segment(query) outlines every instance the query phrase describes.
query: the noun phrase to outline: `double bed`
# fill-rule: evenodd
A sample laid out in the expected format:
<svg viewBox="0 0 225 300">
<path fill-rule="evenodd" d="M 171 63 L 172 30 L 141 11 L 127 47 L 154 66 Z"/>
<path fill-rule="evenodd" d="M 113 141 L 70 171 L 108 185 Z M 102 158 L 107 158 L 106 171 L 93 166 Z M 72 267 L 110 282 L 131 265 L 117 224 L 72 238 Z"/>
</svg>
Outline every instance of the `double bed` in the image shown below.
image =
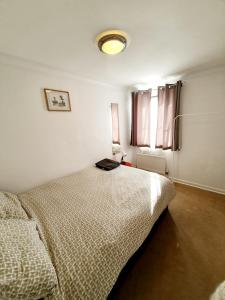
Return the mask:
<svg viewBox="0 0 225 300">
<path fill-rule="evenodd" d="M 69 176 L 58 179 L 18 195 L 19 200 L 30 218 L 36 221 L 42 241 L 45 245 L 57 274 L 58 284 L 54 292 L 48 299 L 55 300 L 78 299 L 106 299 L 117 279 L 119 274 L 131 256 L 136 252 L 148 235 L 154 224 L 175 194 L 174 186 L 167 178 L 158 174 L 124 166 L 121 166 L 111 171 L 107 172 L 94 167 L 90 167 Z"/>
</svg>

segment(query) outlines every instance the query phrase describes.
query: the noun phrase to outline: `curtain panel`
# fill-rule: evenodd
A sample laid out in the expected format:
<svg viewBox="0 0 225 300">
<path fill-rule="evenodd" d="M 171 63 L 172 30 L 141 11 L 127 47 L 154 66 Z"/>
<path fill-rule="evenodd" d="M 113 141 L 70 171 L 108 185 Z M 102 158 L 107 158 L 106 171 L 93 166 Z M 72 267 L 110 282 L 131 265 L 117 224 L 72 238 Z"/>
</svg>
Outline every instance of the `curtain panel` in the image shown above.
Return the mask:
<svg viewBox="0 0 225 300">
<path fill-rule="evenodd" d="M 179 150 L 179 119 L 177 118 L 174 123 L 174 118 L 179 115 L 180 107 L 180 99 L 182 83 L 183 82 L 179 81 L 175 84 L 166 84 L 166 86 L 158 87 L 158 118 L 157 122 L 156 143 L 156 148 L 162 148 L 163 150 L 170 149 L 174 151 Z"/>
<path fill-rule="evenodd" d="M 146 147 L 150 147 L 150 113 L 151 93 L 151 89 L 146 91 L 142 91 L 132 92 L 132 114 L 131 135 L 131 145 L 133 146 Z"/>
<path fill-rule="evenodd" d="M 120 144 L 119 129 L 119 113 L 118 104 L 116 103 L 111 103 L 111 107 L 112 123 L 112 143 L 115 144 Z"/>
</svg>

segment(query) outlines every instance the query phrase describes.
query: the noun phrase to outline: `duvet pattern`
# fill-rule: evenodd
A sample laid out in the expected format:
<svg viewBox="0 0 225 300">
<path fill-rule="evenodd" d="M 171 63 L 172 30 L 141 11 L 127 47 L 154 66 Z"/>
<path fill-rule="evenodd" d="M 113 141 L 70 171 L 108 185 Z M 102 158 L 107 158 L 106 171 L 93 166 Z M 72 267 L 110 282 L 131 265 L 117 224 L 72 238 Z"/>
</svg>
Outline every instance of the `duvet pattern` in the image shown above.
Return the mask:
<svg viewBox="0 0 225 300">
<path fill-rule="evenodd" d="M 136 251 L 144 241 L 158 217 L 166 207 L 175 194 L 174 185 L 166 178 L 157 174 L 129 167 L 121 166 L 114 170 L 109 172 L 92 167 L 83 170 L 69 176 L 58 179 L 24 193 L 18 195 L 22 205 L 31 217 L 35 219 L 38 225 L 42 239 L 49 253 L 58 277 L 58 286 L 55 292 L 48 300 L 86 299 L 106 299 L 120 272 L 128 260 Z"/>
</svg>

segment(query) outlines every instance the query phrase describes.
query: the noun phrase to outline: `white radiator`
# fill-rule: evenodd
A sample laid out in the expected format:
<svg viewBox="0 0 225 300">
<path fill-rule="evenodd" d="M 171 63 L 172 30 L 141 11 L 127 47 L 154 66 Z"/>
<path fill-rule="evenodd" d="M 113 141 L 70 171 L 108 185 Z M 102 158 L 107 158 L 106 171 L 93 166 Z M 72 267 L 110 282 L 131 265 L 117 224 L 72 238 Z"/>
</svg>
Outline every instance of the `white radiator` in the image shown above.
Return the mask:
<svg viewBox="0 0 225 300">
<path fill-rule="evenodd" d="M 137 154 L 137 168 L 153 172 L 161 173 L 159 174 L 165 175 L 166 173 L 166 160 L 164 157 L 151 155 L 147 154 Z"/>
</svg>

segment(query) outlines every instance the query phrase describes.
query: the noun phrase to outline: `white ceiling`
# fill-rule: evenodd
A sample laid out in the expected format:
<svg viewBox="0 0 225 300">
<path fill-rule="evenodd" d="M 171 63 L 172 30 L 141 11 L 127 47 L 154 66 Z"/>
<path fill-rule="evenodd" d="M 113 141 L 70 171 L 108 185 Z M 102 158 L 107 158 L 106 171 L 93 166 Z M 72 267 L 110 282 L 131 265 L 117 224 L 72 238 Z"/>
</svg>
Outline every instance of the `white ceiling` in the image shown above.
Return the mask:
<svg viewBox="0 0 225 300">
<path fill-rule="evenodd" d="M 74 73 L 79 76 L 113 84 L 131 85 L 137 83 L 149 83 L 164 77 L 171 75 L 184 73 L 225 63 L 225 0 L 141 0 L 137 1 L 125 0 L 0 0 L 0 52 L 16 56 Z M 94 42 L 96 34 L 107 29 L 120 29 L 126 31 L 131 39 L 130 46 L 122 53 L 116 56 L 106 56 L 97 50 Z"/>
</svg>

